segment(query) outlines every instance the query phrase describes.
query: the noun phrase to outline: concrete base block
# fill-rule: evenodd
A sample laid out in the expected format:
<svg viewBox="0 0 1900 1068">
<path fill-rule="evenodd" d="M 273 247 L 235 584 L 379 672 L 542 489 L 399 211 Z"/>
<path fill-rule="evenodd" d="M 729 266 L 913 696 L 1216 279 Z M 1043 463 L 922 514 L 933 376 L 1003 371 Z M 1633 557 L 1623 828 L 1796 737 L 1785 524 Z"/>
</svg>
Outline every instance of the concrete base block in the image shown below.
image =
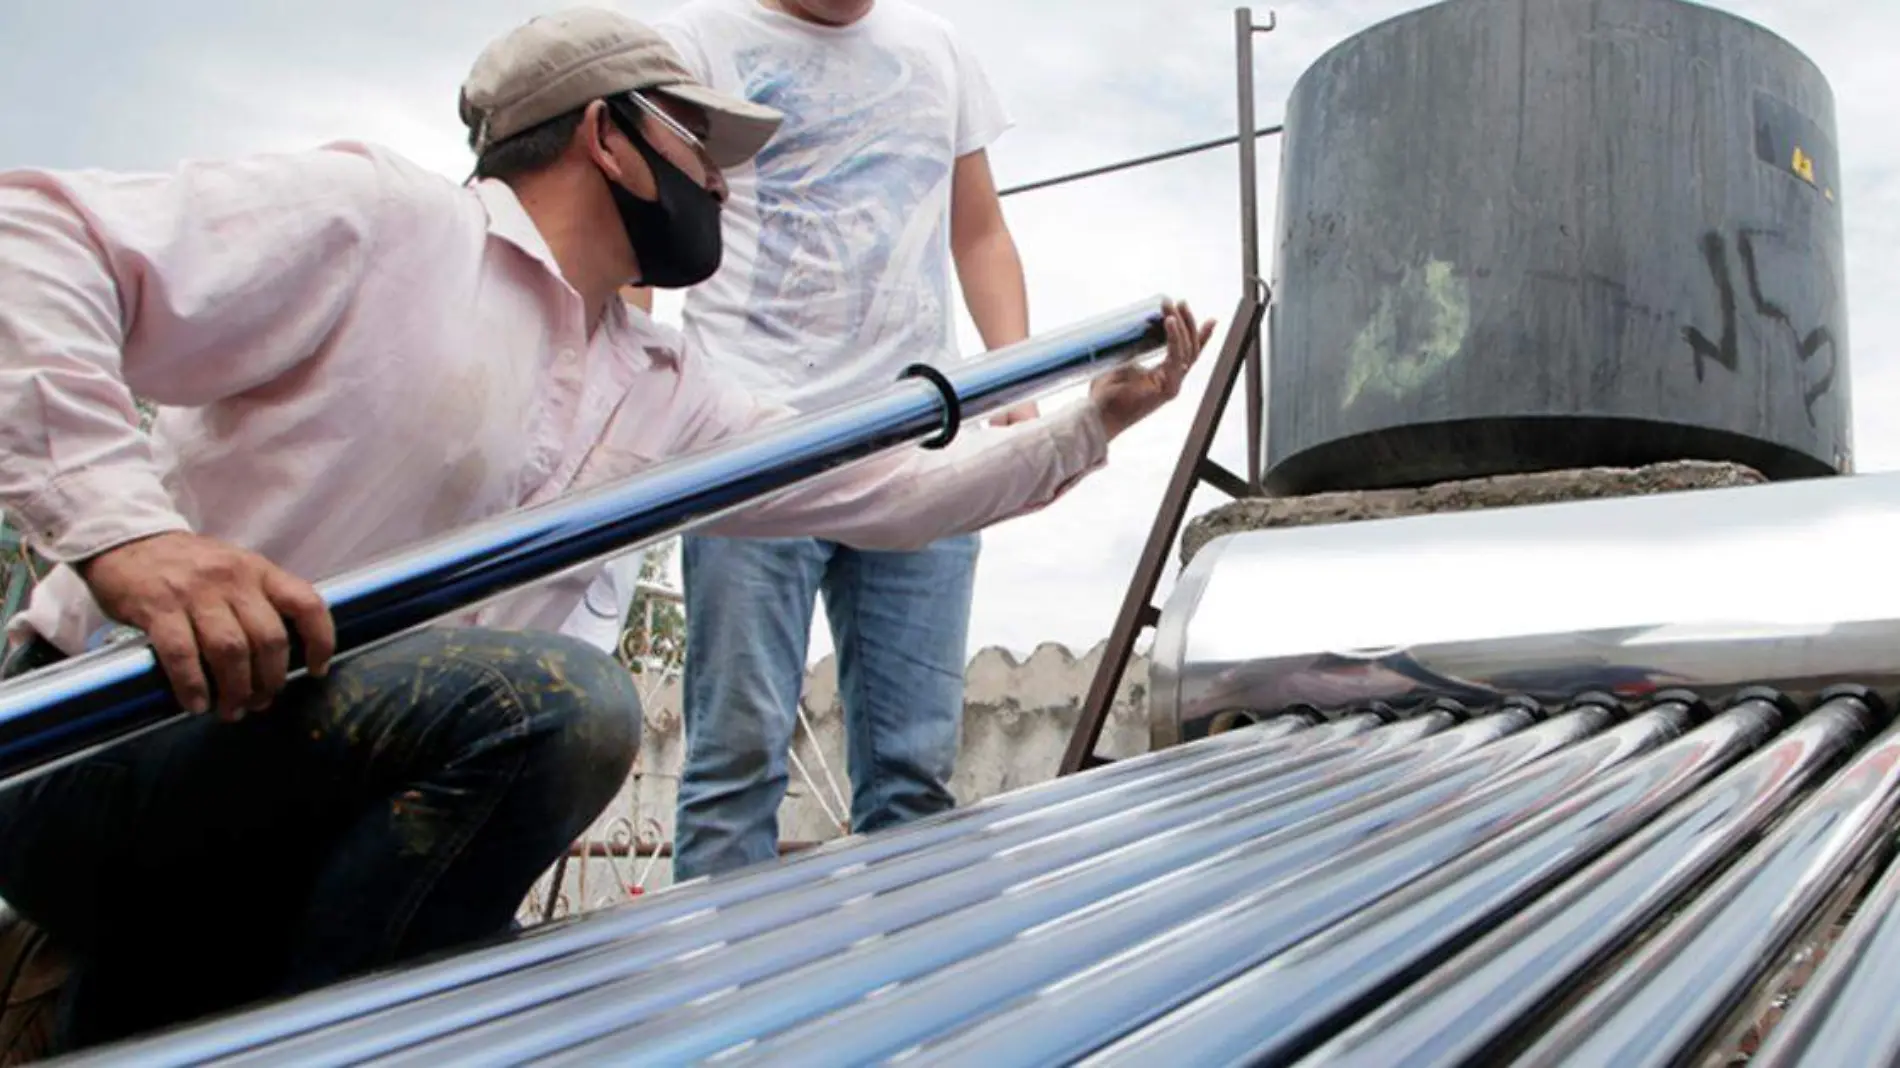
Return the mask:
<svg viewBox="0 0 1900 1068">
<path fill-rule="evenodd" d="M 1756 470 L 1736 464 L 1684 461 L 1635 468 L 1587 468 L 1446 482 L 1417 489 L 1327 493 L 1296 497 L 1247 499 L 1223 506 L 1191 520 L 1183 533 L 1181 553 L 1184 564 L 1212 539 L 1238 532 L 1591 499 L 1645 495 L 1763 483 L 1767 480 Z"/>
</svg>

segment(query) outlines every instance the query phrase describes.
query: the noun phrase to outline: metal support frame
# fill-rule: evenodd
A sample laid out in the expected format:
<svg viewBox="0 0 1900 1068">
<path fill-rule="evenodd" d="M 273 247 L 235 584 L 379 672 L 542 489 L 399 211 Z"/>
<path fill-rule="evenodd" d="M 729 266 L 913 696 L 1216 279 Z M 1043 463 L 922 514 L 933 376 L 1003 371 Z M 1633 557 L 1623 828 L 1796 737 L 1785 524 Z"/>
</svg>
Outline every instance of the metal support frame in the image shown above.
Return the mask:
<svg viewBox="0 0 1900 1068">
<path fill-rule="evenodd" d="M 1263 474 L 1264 371 L 1260 327 L 1272 293 L 1260 275 L 1256 141 L 1261 134 L 1281 132 L 1281 127 L 1256 132 L 1253 72 L 1253 35 L 1277 29 L 1277 17 L 1269 11 L 1267 23 L 1255 24 L 1250 7 L 1235 10 L 1240 202 L 1242 250 L 1241 277 L 1243 294 L 1134 573 L 1058 773 L 1064 777 L 1104 763 L 1094 752 L 1140 633 L 1156 624 L 1160 613 L 1152 602 L 1171 549 L 1179 535 L 1193 491 L 1203 482 L 1237 499 L 1260 494 Z M 1234 387 L 1243 370 L 1246 377 L 1247 473 L 1244 478 L 1211 461 L 1208 454 Z"/>
<path fill-rule="evenodd" d="M 1202 482 L 1238 498 L 1250 494 L 1250 485 L 1207 457 L 1223 412 L 1244 366 L 1258 351 L 1259 323 L 1270 297 L 1264 283 L 1259 283 L 1240 300 L 1218 358 L 1139 561 L 1060 768 L 1060 775 L 1070 775 L 1103 763 L 1093 754 L 1139 634 L 1157 623 L 1160 611 L 1150 603 L 1184 520 L 1191 495 Z"/>
</svg>

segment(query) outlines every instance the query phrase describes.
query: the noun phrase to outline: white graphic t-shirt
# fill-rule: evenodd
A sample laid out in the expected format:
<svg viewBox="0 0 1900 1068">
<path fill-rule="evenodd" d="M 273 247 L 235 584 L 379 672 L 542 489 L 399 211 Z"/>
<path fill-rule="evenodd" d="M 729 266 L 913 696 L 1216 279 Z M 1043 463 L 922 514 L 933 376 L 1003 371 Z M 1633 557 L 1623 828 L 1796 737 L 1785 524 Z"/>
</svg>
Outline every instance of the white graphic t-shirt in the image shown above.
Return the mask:
<svg viewBox="0 0 1900 1068">
<path fill-rule="evenodd" d="M 808 412 L 848 401 L 889 385 L 910 363 L 944 366 L 958 362 L 949 237 L 953 170 L 957 158 L 987 147 L 1009 124 L 982 70 L 942 19 L 900 0 L 879 0 L 866 16 L 848 27 L 818 26 L 764 6 L 759 0 L 692 0 L 656 23 L 705 83 L 784 112 L 784 125 L 754 161 L 726 173 L 731 196 L 725 207 L 724 258 L 718 274 L 685 294 L 683 324 L 688 343 L 714 365 L 759 394 Z"/>
</svg>

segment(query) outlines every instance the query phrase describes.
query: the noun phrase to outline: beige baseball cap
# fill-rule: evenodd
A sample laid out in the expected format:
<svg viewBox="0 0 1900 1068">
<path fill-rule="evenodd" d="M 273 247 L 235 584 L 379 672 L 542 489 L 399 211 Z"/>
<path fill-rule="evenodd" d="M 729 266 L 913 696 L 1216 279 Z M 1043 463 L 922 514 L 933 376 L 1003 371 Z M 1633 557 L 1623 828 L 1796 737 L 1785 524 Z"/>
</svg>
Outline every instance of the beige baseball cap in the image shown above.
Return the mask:
<svg viewBox="0 0 1900 1068">
<path fill-rule="evenodd" d="M 655 29 L 606 8 L 583 7 L 538 16 L 488 46 L 476 61 L 460 92 L 460 114 L 473 134 L 472 145 L 478 154 L 493 144 L 601 98 L 642 90 L 655 90 L 702 109 L 708 122 L 704 143 L 715 164 L 726 169 L 751 159 L 767 142 L 782 122 L 780 112 L 706 87 L 695 80 L 673 47 Z"/>
</svg>

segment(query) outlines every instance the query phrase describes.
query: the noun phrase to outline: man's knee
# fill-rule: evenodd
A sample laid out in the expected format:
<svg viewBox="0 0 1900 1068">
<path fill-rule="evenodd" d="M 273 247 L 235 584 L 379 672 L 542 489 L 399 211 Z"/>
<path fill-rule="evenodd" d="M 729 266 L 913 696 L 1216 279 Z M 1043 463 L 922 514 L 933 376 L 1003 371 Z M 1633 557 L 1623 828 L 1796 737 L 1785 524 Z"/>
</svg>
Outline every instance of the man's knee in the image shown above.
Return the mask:
<svg viewBox="0 0 1900 1068">
<path fill-rule="evenodd" d="M 641 699 L 630 672 L 607 653 L 578 640 L 552 633 L 464 632 L 449 639 L 458 657 L 476 659 L 505 679 L 507 695 L 521 721 L 516 729 L 540 740 L 542 759 L 553 765 L 546 770 L 561 779 L 577 797 L 609 799 L 628 775 L 640 743 L 642 715 Z"/>
<path fill-rule="evenodd" d="M 590 770 L 618 787 L 630 769 L 641 740 L 642 718 L 641 697 L 630 672 L 609 654 L 578 640 L 552 633 L 531 636 L 534 670 L 516 682 L 517 691 L 527 690 L 541 706 L 538 714 L 557 721 L 581 773 Z"/>
</svg>

